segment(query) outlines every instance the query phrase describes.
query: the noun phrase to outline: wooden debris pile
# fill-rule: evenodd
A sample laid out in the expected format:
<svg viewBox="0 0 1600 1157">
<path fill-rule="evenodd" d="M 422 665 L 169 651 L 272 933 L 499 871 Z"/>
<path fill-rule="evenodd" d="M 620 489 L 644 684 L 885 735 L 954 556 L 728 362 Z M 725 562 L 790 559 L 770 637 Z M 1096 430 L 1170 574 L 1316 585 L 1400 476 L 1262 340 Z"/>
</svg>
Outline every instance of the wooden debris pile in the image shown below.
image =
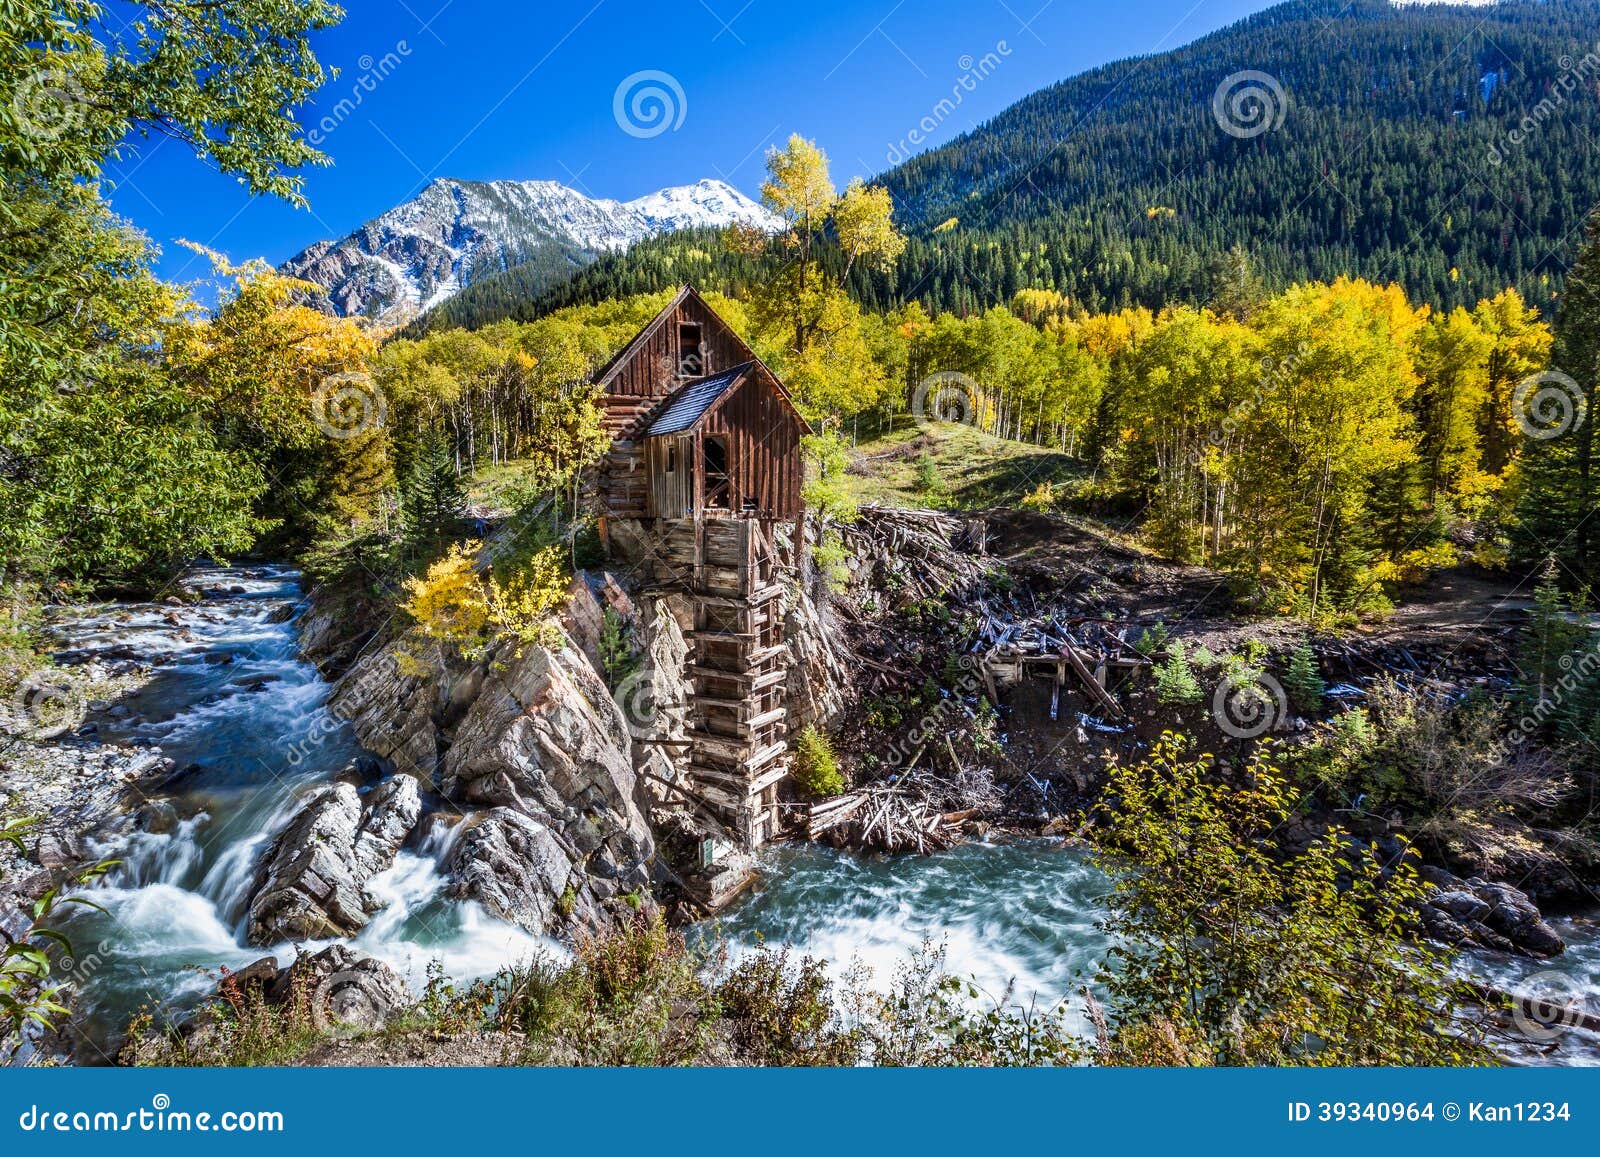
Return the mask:
<svg viewBox="0 0 1600 1157">
<path fill-rule="evenodd" d="M 967 520 L 936 511 L 902 509 L 869 505 L 861 508 L 858 520 L 839 527 L 845 545 L 859 565 L 871 566 L 870 585 L 876 589 L 896 591 L 902 605 L 932 598 L 949 598 L 967 594 L 983 580 L 987 567 L 982 557 L 987 537 L 981 519 Z"/>
<path fill-rule="evenodd" d="M 1002 800 L 991 773 L 983 769 L 967 769 L 950 776 L 927 769 L 910 769 L 852 792 L 811 806 L 806 822 L 808 839 L 825 838 L 839 846 L 892 853 L 931 853 L 958 842 L 963 823 L 994 811 Z"/>
<path fill-rule="evenodd" d="M 1048 616 L 1041 621 L 1019 622 L 986 613 L 974 648 L 990 699 L 998 704 L 1000 689 L 1018 684 L 1031 674 L 1039 674 L 1052 680 L 1050 718 L 1058 719 L 1061 689 L 1070 681 L 1083 690 L 1097 707 L 1115 718 L 1125 713 L 1111 690 L 1114 682 L 1131 671 L 1148 666 L 1152 659 L 1128 640 L 1134 628 L 1091 617 Z"/>
</svg>

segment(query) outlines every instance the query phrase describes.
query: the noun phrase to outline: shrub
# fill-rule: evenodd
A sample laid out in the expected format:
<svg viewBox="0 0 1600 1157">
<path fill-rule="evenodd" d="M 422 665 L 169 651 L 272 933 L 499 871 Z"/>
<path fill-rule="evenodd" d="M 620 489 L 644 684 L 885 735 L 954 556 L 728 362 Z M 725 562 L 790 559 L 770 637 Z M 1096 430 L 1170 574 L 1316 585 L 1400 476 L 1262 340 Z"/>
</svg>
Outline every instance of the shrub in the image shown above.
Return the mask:
<svg viewBox="0 0 1600 1157">
<path fill-rule="evenodd" d="M 1320 712 L 1324 703 L 1326 685 L 1321 677 L 1315 654 L 1309 645 L 1302 643 L 1292 650 L 1283 682 L 1285 689 L 1294 705 L 1304 713 L 1313 714 Z"/>
<path fill-rule="evenodd" d="M 806 794 L 816 797 L 829 797 L 841 794 L 847 787 L 830 741 L 815 726 L 808 726 L 797 737 L 793 776 L 796 785 Z"/>
<path fill-rule="evenodd" d="M 1054 486 L 1050 481 L 1046 480 L 1041 482 L 1021 500 L 1020 505 L 1022 509 L 1039 513 L 1049 513 L 1055 509 L 1058 501 Z"/>
<path fill-rule="evenodd" d="M 845 1028 L 831 997 L 832 987 L 822 962 L 809 956 L 794 964 L 788 950 L 755 953 L 739 964 L 715 989 L 721 1008 L 731 1027 L 732 1042 L 743 1062 L 765 1066 L 855 1066 L 863 1057 L 859 1030 Z"/>
<path fill-rule="evenodd" d="M 470 659 L 482 658 L 496 635 L 508 636 L 525 643 L 549 644 L 555 637 L 546 616 L 567 598 L 567 579 L 558 545 L 544 547 L 520 564 L 502 564 L 501 569 L 510 573 L 505 581 L 493 576 L 486 581 L 478 574 L 475 558 L 480 544 L 453 545 L 446 556 L 430 566 L 425 576 L 408 580 L 402 608 L 416 623 L 424 636 L 454 648 Z"/>
<path fill-rule="evenodd" d="M 1223 1065 L 1453 1065 L 1490 1063 L 1492 1053 L 1452 1015 L 1461 1006 L 1482 1000 L 1449 978 L 1449 958 L 1409 939 L 1415 906 L 1426 891 L 1410 855 L 1391 861 L 1335 829 L 1289 859 L 1272 838 L 1288 822 L 1296 796 L 1277 769 L 1258 754 L 1246 770 L 1247 792 L 1216 775 L 1209 756 L 1188 756 L 1183 739 L 1167 732 L 1139 765 L 1112 763 L 1100 818 L 1098 859 L 1113 877 L 1106 928 L 1116 946 L 1100 978 L 1112 1001 L 1099 1052 L 1102 1063 L 1145 1064 L 1182 1057 L 1189 1063 Z"/>
<path fill-rule="evenodd" d="M 1136 643 L 1137 649 L 1147 655 L 1155 655 L 1165 648 L 1170 638 L 1170 630 L 1164 622 L 1159 621 L 1153 625 L 1142 630 Z"/>
<path fill-rule="evenodd" d="M 539 961 L 507 971 L 498 979 L 497 1026 L 526 1034 L 519 1063 L 569 1065 L 681 1065 L 706 1061 L 718 1012 L 717 1000 L 700 975 L 708 962 L 656 916 L 638 917 L 621 932 L 579 941 L 573 961 L 565 966 Z"/>
<path fill-rule="evenodd" d="M 424 576 L 408 580 L 405 586 L 407 596 L 401 607 L 426 637 L 469 653 L 480 651 L 491 618 L 487 592 L 476 570 L 475 554 L 479 543 L 451 546 L 445 557 L 432 564 Z"/>
<path fill-rule="evenodd" d="M 1193 704 L 1202 701 L 1204 694 L 1194 674 L 1181 642 L 1173 642 L 1169 647 L 1167 659 L 1155 667 L 1155 693 L 1159 702 L 1169 705 Z"/>
<path fill-rule="evenodd" d="M 69 1012 L 61 1002 L 63 985 L 52 981 L 53 955 L 69 958 L 74 954 L 70 942 L 50 924 L 63 905 L 97 906 L 86 900 L 65 893 L 95 881 L 115 866 L 116 861 L 105 861 L 74 873 L 64 885 L 50 888 L 25 911 L 20 928 L 7 930 L 10 913 L 0 912 L 0 1065 L 9 1063 L 30 1028 L 51 1028 Z M 25 854 L 24 837 L 33 831 L 33 819 L 11 818 L 0 822 L 0 844 L 8 844 L 20 854 Z"/>
</svg>

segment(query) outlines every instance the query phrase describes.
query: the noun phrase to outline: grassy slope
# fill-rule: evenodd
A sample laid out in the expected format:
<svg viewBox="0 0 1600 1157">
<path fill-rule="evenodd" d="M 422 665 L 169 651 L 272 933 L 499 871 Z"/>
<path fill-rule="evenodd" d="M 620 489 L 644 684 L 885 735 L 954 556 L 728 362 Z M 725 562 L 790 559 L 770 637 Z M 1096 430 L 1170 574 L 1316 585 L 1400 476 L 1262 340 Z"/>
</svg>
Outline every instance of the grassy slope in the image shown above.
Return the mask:
<svg viewBox="0 0 1600 1157">
<path fill-rule="evenodd" d="M 1060 484 L 1087 475 L 1086 464 L 1059 452 L 993 437 L 967 425 L 932 423 L 925 427 L 905 419 L 883 435 L 859 442 L 850 471 L 850 488 L 859 502 L 904 507 L 942 507 L 952 509 L 978 509 L 1019 504 L 1043 480 Z M 918 485 L 918 459 L 927 455 L 941 479 L 944 493 L 930 492 Z"/>
</svg>

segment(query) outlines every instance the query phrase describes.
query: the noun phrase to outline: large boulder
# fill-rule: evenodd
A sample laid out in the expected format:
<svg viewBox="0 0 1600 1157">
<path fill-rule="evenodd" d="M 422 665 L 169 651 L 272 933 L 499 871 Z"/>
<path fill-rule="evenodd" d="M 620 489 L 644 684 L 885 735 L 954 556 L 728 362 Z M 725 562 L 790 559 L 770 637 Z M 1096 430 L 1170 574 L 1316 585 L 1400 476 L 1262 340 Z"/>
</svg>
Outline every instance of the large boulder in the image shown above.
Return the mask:
<svg viewBox="0 0 1600 1157">
<path fill-rule="evenodd" d="M 570 915 L 576 901 L 576 889 L 568 891 L 574 872 L 573 853 L 544 823 L 509 808 L 497 808 L 470 821 L 454 842 L 446 870 L 452 878 L 451 896 L 478 902 L 492 915 L 530 931 L 542 933 Z"/>
<path fill-rule="evenodd" d="M 467 817 L 444 856 L 455 894 L 476 899 L 493 913 L 540 934 L 567 924 L 598 926 L 622 916 L 650 890 L 656 848 L 646 817 L 650 803 L 635 768 L 629 723 L 600 674 L 596 654 L 604 611 L 622 592 L 575 582 L 569 608 L 546 646 L 506 639 L 487 657 L 471 660 L 443 651 L 412 633 L 370 648 L 337 682 L 329 708 L 352 725 L 363 746 L 438 792 Z M 323 904 L 307 904 L 294 890 L 273 908 L 290 913 L 292 925 L 314 924 Z M 681 681 L 681 631 L 660 657 L 664 677 Z M 337 924 L 350 914 L 341 902 Z"/>
<path fill-rule="evenodd" d="M 573 646 L 534 647 L 494 668 L 457 729 L 443 762 L 442 787 L 447 797 L 463 805 L 514 812 L 534 820 L 554 836 L 569 869 L 582 869 L 574 888 L 584 900 L 573 911 L 599 911 L 599 903 L 648 886 L 655 846 L 645 816 L 648 804 L 634 770 L 627 720 L 596 672 Z M 499 845 L 488 838 L 470 845 L 487 851 Z M 567 880 L 543 890 L 560 896 Z M 551 846 L 541 838 L 529 836 L 547 853 Z"/>
<path fill-rule="evenodd" d="M 451 673 L 445 669 L 412 660 L 401 644 L 372 651 L 348 669 L 335 683 L 329 705 L 335 715 L 350 722 L 364 748 L 391 763 L 398 770 L 432 787 L 436 782 L 441 744 L 440 705 L 450 699 Z"/>
<path fill-rule="evenodd" d="M 1541 913 L 1525 893 L 1507 883 L 1486 881 L 1475 877 L 1463 880 L 1442 869 L 1430 866 L 1423 869 L 1423 878 L 1436 889 L 1421 905 L 1422 924 L 1431 937 L 1449 945 L 1474 947 L 1541 958 L 1559 955 L 1566 949 L 1563 939 L 1542 917 Z"/>
<path fill-rule="evenodd" d="M 421 815 L 421 799 L 415 780 L 399 775 L 376 787 L 364 806 L 355 786 L 337 781 L 317 791 L 275 840 L 259 871 L 250 905 L 248 938 L 252 944 L 265 944 L 352 936 L 367 924 L 373 906 L 364 886 L 371 877 L 388 868 Z"/>
<path fill-rule="evenodd" d="M 360 955 L 346 945 L 333 945 L 311 956 L 302 955 L 278 976 L 268 991 L 268 1000 L 279 1003 L 306 998 L 319 1026 L 334 1031 L 374 1031 L 413 1003 L 409 989 L 394 970 L 380 961 Z"/>
</svg>

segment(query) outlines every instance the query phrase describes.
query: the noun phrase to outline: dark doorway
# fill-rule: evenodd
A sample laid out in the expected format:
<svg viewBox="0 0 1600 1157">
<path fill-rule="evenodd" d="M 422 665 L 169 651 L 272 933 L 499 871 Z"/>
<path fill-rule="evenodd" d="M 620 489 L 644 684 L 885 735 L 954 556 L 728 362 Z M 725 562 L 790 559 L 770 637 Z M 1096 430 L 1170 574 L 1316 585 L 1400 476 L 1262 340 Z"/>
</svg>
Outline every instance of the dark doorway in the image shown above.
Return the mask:
<svg viewBox="0 0 1600 1157">
<path fill-rule="evenodd" d="M 730 505 L 730 482 L 726 441 L 719 437 L 706 437 L 703 441 L 703 457 L 705 496 L 705 507 L 709 509 L 728 509 Z"/>
</svg>

